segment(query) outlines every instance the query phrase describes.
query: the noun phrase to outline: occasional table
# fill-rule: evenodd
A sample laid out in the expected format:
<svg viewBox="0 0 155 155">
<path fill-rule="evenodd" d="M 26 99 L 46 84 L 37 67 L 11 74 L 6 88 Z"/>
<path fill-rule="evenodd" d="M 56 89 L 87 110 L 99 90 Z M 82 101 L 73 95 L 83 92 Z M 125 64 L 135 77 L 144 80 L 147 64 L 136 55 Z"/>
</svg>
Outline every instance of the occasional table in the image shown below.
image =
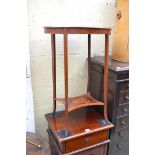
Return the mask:
<svg viewBox="0 0 155 155">
<path fill-rule="evenodd" d="M 59 155 L 106 155 L 108 143 L 110 142 L 109 137 L 109 130 L 115 126 L 108 120 L 107 111 L 107 107 L 108 85 L 108 63 L 109 41 L 109 36 L 111 33 L 111 28 L 102 28 L 80 27 L 44 27 L 44 32 L 51 35 L 52 58 L 53 92 L 53 113 L 49 113 L 45 115 L 48 123 L 48 131 L 50 143 L 54 142 L 56 150 Z M 68 71 L 69 73 L 68 66 L 68 34 L 85 34 L 88 39 L 88 45 L 87 43 L 88 51 L 88 83 L 87 92 L 79 96 L 69 97 L 68 94 Z M 105 54 L 104 61 L 105 65 L 104 70 L 104 79 L 103 86 L 105 91 L 103 92 L 104 99 L 103 103 L 93 98 L 90 94 L 90 90 L 89 86 L 90 78 L 91 44 L 91 35 L 94 34 L 101 35 L 101 34 L 105 36 L 105 40 L 103 43 L 103 49 L 105 47 Z M 63 35 L 64 47 L 64 91 L 62 88 L 58 88 L 65 92 L 64 98 L 57 98 L 56 89 L 56 34 Z M 56 113 L 56 108 L 57 102 L 64 104 L 65 110 Z M 101 114 L 91 108 L 95 106 L 105 106 Z"/>
</svg>

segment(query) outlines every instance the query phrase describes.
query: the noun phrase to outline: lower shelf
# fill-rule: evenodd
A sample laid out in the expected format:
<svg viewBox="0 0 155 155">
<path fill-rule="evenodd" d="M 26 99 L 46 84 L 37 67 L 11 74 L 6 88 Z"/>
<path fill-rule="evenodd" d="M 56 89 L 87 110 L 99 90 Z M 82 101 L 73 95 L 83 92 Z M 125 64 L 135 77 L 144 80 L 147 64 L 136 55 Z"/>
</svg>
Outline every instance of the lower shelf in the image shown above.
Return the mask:
<svg viewBox="0 0 155 155">
<path fill-rule="evenodd" d="M 90 106 L 94 106 L 103 105 L 105 104 L 101 102 L 96 100 L 90 96 L 90 93 L 85 94 L 80 96 L 74 97 L 69 97 L 68 100 L 68 110 L 69 112 L 80 108 L 83 107 Z M 65 104 L 65 99 L 63 98 L 56 98 L 56 100 L 64 104 Z"/>
</svg>

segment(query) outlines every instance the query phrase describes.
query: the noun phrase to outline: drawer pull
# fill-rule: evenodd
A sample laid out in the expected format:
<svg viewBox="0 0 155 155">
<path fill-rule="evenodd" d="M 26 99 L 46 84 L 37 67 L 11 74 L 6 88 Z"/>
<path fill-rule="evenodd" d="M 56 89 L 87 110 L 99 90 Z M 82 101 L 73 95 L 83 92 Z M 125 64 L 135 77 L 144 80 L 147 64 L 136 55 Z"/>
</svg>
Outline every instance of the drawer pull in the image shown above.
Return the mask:
<svg viewBox="0 0 155 155">
<path fill-rule="evenodd" d="M 122 149 L 120 145 L 116 145 L 116 146 L 118 149 Z"/>
<path fill-rule="evenodd" d="M 129 96 L 125 96 L 125 99 L 128 100 L 129 100 Z"/>
<path fill-rule="evenodd" d="M 90 142 L 90 138 L 85 138 L 85 142 L 88 142 L 86 143 Z"/>
<path fill-rule="evenodd" d="M 127 112 L 129 111 L 125 108 L 121 109 L 124 111 L 122 112 Z"/>
<path fill-rule="evenodd" d="M 122 125 L 126 125 L 126 124 L 123 120 L 121 123 Z"/>
<path fill-rule="evenodd" d="M 85 133 L 87 134 L 91 132 L 91 130 L 89 129 L 85 129 Z"/>
</svg>

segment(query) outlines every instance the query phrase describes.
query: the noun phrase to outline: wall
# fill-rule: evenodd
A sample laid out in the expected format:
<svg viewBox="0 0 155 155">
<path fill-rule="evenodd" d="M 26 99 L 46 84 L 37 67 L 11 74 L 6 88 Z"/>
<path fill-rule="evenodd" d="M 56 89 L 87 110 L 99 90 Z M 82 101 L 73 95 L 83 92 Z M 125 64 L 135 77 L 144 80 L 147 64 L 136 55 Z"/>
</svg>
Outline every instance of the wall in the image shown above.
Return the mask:
<svg viewBox="0 0 155 155">
<path fill-rule="evenodd" d="M 26 60 L 26 132 L 35 132 L 35 128 L 34 113 L 34 108 L 33 99 L 32 84 L 31 76 L 30 65 L 30 57 L 29 52 L 27 49 Z"/>
<path fill-rule="evenodd" d="M 28 16 L 29 26 L 28 24 L 29 32 L 30 58 L 31 60 L 32 86 L 34 97 L 35 120 L 36 132 L 47 138 L 47 132 L 46 134 L 47 125 L 44 114 L 52 111 L 52 84 L 51 61 L 50 39 L 50 35 L 44 34 L 43 26 L 51 24 L 58 24 L 63 21 L 67 23 L 62 11 L 62 6 L 64 6 L 65 2 L 71 0 L 28 0 Z M 87 35 L 69 35 L 69 96 L 81 95 L 86 92 L 87 84 Z M 63 57 L 63 35 L 58 35 L 56 39 L 57 41 L 56 47 L 57 49 L 57 97 L 64 97 L 64 86 Z M 97 55 L 103 55 L 104 49 L 104 35 L 92 35 L 92 56 Z M 104 15 L 109 18 L 104 18 L 104 24 L 111 27 L 113 26 L 114 18 L 114 11 L 112 11 L 113 15 L 109 17 L 109 12 L 105 9 Z M 106 0 L 106 4 L 104 1 L 103 9 L 109 5 L 114 10 L 114 0 Z M 88 24 L 94 24 L 93 19 L 96 19 L 98 17 L 95 12 L 94 14 L 92 14 Z M 64 108 L 62 104 L 57 104 L 57 110 L 61 110 Z M 79 18 L 80 14 L 80 10 L 76 9 L 78 11 L 77 18 Z M 87 20 L 84 20 L 83 24 L 87 24 Z M 112 46 L 110 40 L 110 52 Z M 91 10 L 87 8 L 86 12 Z M 83 4 L 84 0 L 80 2 Z M 82 13 L 80 17 L 83 17 Z M 96 23 L 99 25 L 101 23 Z M 74 9 L 71 10 L 74 11 Z"/>
</svg>

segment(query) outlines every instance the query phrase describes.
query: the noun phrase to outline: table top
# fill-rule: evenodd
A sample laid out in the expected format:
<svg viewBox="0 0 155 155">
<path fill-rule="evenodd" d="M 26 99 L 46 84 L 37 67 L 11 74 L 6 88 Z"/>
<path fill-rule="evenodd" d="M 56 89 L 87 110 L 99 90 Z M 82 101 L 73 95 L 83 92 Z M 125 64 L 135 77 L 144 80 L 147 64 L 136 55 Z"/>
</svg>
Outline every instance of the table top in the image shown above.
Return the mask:
<svg viewBox="0 0 155 155">
<path fill-rule="evenodd" d="M 89 27 L 44 27 L 44 31 L 45 33 L 54 34 L 66 34 L 64 33 L 71 34 L 106 34 L 110 35 L 111 33 L 111 28 L 105 28 Z"/>
<path fill-rule="evenodd" d="M 51 155 L 51 154 L 48 142 L 42 137 L 38 134 L 29 132 L 27 132 L 26 135 L 26 140 L 27 140 L 38 145 L 41 145 L 41 148 L 38 147 L 34 145 L 27 142 L 26 143 L 26 155 Z"/>
</svg>

